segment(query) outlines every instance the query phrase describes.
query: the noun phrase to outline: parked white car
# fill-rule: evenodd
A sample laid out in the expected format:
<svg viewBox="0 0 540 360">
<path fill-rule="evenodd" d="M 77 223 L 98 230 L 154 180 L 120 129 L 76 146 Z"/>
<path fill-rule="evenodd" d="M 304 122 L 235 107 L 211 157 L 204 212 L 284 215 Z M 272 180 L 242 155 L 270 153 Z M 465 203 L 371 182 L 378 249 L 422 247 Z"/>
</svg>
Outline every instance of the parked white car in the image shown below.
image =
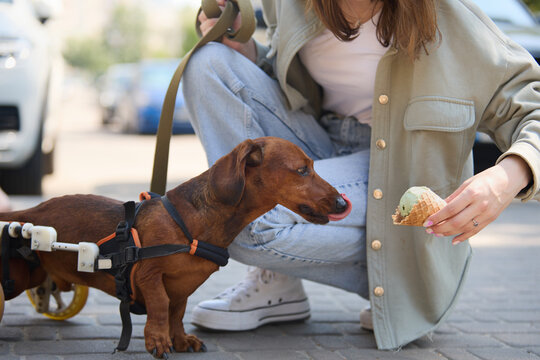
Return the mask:
<svg viewBox="0 0 540 360">
<path fill-rule="evenodd" d="M 9 194 L 40 194 L 42 177 L 46 173 L 52 172 L 52 156 L 55 140 L 51 105 L 57 96 L 53 91 L 58 83 L 58 74 L 59 55 L 45 25 L 46 21 L 51 14 L 51 10 L 46 1 L 12 0 L 0 0 L 0 186 Z"/>
</svg>

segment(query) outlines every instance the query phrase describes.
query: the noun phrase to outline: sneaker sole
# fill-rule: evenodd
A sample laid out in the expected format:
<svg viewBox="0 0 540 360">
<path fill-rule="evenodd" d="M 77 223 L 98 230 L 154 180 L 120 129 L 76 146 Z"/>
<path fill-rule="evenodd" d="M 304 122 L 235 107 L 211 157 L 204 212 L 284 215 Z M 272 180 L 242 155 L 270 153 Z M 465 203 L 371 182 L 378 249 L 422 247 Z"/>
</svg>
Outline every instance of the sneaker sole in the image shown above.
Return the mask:
<svg viewBox="0 0 540 360">
<path fill-rule="evenodd" d="M 199 327 L 212 330 L 237 331 L 242 331 L 251 330 L 268 323 L 288 322 L 293 321 L 304 320 L 310 317 L 310 311 L 308 299 L 303 299 L 298 301 L 284 303 L 272 306 L 258 308 L 249 310 L 237 311 L 218 310 L 197 306 L 192 315 L 192 324 Z"/>
</svg>

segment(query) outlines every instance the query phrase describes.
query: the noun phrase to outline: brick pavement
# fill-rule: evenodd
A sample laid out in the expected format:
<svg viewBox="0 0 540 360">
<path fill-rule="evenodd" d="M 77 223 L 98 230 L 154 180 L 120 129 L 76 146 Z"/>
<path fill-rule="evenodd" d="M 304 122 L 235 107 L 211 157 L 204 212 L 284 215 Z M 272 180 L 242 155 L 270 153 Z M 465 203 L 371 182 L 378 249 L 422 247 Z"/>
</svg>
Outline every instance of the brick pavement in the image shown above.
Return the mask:
<svg viewBox="0 0 540 360">
<path fill-rule="evenodd" d="M 199 301 L 215 295 L 225 287 L 233 284 L 244 275 L 245 266 L 235 262 L 213 275 L 190 299 L 185 319 L 186 329 L 202 338 L 208 346 L 208 352 L 199 354 L 173 354 L 170 359 L 225 360 L 267 360 L 310 359 L 319 360 L 368 359 L 393 360 L 404 359 L 427 360 L 503 360 L 540 359 L 540 225 L 539 221 L 540 203 L 519 204 L 515 202 L 503 215 L 472 242 L 475 252 L 469 277 L 458 305 L 446 323 L 439 328 L 430 339 L 426 337 L 413 342 L 398 352 L 377 351 L 372 333 L 360 329 L 358 322 L 359 311 L 368 303 L 354 295 L 340 290 L 310 282 L 304 282 L 312 308 L 312 317 L 304 323 L 269 325 L 253 331 L 234 333 L 201 332 L 189 324 L 191 307 Z M 56 359 L 151 359 L 144 349 L 143 330 L 145 316 L 132 316 L 134 324 L 133 336 L 128 352 L 111 355 L 120 334 L 120 320 L 117 307 L 119 301 L 96 290 L 91 290 L 87 304 L 80 314 L 69 320 L 61 322 L 50 320 L 36 313 L 24 295 L 6 303 L 6 311 L 0 327 L 0 360 L 9 359 L 43 360 Z"/>
</svg>

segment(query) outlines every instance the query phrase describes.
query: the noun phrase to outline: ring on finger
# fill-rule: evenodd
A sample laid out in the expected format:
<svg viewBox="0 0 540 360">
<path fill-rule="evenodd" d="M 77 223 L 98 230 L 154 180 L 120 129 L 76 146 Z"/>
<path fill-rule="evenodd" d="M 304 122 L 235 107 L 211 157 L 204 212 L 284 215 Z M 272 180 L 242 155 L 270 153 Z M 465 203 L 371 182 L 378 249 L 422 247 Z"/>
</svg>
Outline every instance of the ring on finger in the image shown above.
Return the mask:
<svg viewBox="0 0 540 360">
<path fill-rule="evenodd" d="M 472 219 L 473 226 L 476 227 L 480 224 L 474 219 Z"/>
</svg>

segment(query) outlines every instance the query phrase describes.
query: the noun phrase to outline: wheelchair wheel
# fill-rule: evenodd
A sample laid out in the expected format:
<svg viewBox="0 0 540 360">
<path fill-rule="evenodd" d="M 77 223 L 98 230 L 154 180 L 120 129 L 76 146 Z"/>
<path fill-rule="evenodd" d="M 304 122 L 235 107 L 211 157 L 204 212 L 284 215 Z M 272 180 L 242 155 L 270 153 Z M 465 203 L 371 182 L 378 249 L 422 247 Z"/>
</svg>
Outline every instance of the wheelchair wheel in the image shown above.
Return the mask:
<svg viewBox="0 0 540 360">
<path fill-rule="evenodd" d="M 37 287 L 26 291 L 28 298 L 38 313 L 40 313 L 49 318 L 55 320 L 65 320 L 74 316 L 82 310 L 86 303 L 88 295 L 88 287 L 81 285 L 72 284 L 72 291 L 61 292 L 57 287 L 55 283 L 48 277 L 44 283 Z M 51 304 L 51 295 L 56 304 Z"/>
</svg>

